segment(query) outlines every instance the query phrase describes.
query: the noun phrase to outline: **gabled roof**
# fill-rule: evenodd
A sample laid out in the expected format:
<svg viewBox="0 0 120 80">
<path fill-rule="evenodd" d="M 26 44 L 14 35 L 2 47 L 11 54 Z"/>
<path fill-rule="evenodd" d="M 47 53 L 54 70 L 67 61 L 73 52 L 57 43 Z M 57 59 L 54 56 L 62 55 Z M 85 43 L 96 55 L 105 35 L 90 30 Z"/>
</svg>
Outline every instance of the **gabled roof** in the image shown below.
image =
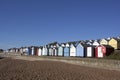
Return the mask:
<svg viewBox="0 0 120 80">
<path fill-rule="evenodd" d="M 60 44 L 57 42 L 54 42 L 47 44 L 47 46 L 49 49 L 52 45 L 54 48 L 54 46 L 58 47 Z"/>
<path fill-rule="evenodd" d="M 59 44 L 63 47 L 65 47 L 65 43 L 63 43 Z"/>
<path fill-rule="evenodd" d="M 68 47 L 71 45 L 68 43 L 66 43 L 65 46 Z"/>
<path fill-rule="evenodd" d="M 87 42 L 93 42 L 95 40 L 85 40 L 85 44 Z"/>
<path fill-rule="evenodd" d="M 109 42 L 109 39 L 104 38 L 99 41 L 101 42 L 103 40 L 107 40 L 105 41 Z"/>
<path fill-rule="evenodd" d="M 73 44 L 75 47 L 79 44 L 85 44 L 85 41 L 83 40 L 79 40 L 81 41 L 75 41 L 67 42 L 64 44 L 69 44 L 69 45 Z"/>
<path fill-rule="evenodd" d="M 119 39 L 115 37 L 114 37 L 109 40 L 114 39 L 117 41 L 120 41 L 120 39 Z"/>
<path fill-rule="evenodd" d="M 71 42 L 67 42 L 70 46 L 72 43 L 75 47 L 77 43 L 77 41 L 73 41 Z"/>
<path fill-rule="evenodd" d="M 76 46 L 76 48 L 79 44 L 80 45 L 84 47 L 87 47 L 89 45 L 87 44 L 82 42 L 78 42 Z"/>
<path fill-rule="evenodd" d="M 87 40 L 86 39 L 85 44 L 91 43 L 89 44 L 93 44 L 94 40 Z"/>
</svg>

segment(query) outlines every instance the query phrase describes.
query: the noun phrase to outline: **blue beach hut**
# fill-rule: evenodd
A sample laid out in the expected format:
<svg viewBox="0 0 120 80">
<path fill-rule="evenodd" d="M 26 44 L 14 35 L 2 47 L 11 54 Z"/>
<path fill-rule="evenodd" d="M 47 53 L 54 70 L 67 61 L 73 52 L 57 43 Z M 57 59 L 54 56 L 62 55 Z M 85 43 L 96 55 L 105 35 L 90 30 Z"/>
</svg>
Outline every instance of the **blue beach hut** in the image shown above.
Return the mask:
<svg viewBox="0 0 120 80">
<path fill-rule="evenodd" d="M 76 56 L 79 57 L 84 57 L 85 56 L 84 53 L 84 46 L 85 44 L 80 41 L 80 42 L 77 43 L 76 48 Z"/>
<path fill-rule="evenodd" d="M 65 58 L 66 57 L 70 56 L 70 48 L 68 43 L 65 44 L 64 53 Z"/>
</svg>

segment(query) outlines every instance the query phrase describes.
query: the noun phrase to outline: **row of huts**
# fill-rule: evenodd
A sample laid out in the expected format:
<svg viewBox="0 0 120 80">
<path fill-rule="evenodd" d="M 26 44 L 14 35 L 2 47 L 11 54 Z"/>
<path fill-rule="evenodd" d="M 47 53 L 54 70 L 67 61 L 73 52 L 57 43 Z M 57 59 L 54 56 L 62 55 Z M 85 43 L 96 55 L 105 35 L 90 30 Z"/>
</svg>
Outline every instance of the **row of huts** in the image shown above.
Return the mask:
<svg viewBox="0 0 120 80">
<path fill-rule="evenodd" d="M 85 41 L 83 40 L 71 42 L 61 43 L 56 42 L 50 43 L 44 46 L 38 46 L 40 47 L 36 46 L 25 47 L 17 48 L 9 49 L 9 52 L 15 52 L 26 53 L 28 55 L 46 56 L 60 56 L 69 57 L 67 56 L 76 57 L 95 57 L 99 58 L 98 57 L 102 58 L 102 57 L 110 55 L 113 51 L 114 52 L 115 49 L 120 49 L 120 39 L 118 38 L 110 38 L 108 39 L 91 40 L 87 40 Z"/>
</svg>

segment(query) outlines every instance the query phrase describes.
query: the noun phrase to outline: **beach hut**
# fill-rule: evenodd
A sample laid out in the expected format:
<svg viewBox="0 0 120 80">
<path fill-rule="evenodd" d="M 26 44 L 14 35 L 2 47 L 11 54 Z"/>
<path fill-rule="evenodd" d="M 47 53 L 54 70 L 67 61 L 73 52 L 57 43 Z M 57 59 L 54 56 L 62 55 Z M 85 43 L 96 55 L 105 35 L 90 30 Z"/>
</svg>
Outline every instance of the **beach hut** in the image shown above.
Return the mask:
<svg viewBox="0 0 120 80">
<path fill-rule="evenodd" d="M 26 47 L 22 47 L 22 53 L 25 53 L 26 49 Z"/>
<path fill-rule="evenodd" d="M 120 49 L 120 39 L 116 38 L 111 38 L 109 42 L 107 43 L 115 49 Z"/>
<path fill-rule="evenodd" d="M 42 54 L 43 56 L 47 56 L 48 54 L 48 50 L 46 46 L 43 46 L 42 50 Z"/>
<path fill-rule="evenodd" d="M 63 56 L 64 46 L 61 46 L 65 44 L 60 44 L 58 48 L 58 56 Z"/>
<path fill-rule="evenodd" d="M 42 56 L 42 46 L 41 46 L 39 47 L 38 48 L 38 56 Z"/>
<path fill-rule="evenodd" d="M 24 47 L 23 49 L 23 53 L 27 55 L 28 55 L 29 48 L 28 47 Z"/>
<path fill-rule="evenodd" d="M 28 55 L 29 49 L 29 47 L 26 47 L 26 52 Z"/>
<path fill-rule="evenodd" d="M 85 48 L 85 57 L 95 57 L 95 46 L 90 45 L 86 45 Z"/>
<path fill-rule="evenodd" d="M 48 52 L 49 56 L 55 56 L 55 49 L 53 44 L 52 43 L 48 49 Z"/>
<path fill-rule="evenodd" d="M 96 47 L 95 48 L 95 57 L 98 58 L 104 58 L 102 57 L 107 56 L 111 54 L 114 50 L 114 48 L 108 45 L 100 45 Z"/>
<path fill-rule="evenodd" d="M 58 54 L 58 44 L 59 46 L 58 42 L 51 42 L 53 43 L 49 43 L 47 46 L 48 48 L 48 52 L 49 56 L 57 56 Z"/>
<path fill-rule="evenodd" d="M 34 55 L 34 46 L 32 46 L 31 49 L 31 55 Z"/>
<path fill-rule="evenodd" d="M 66 57 L 70 56 L 70 47 L 68 43 L 65 44 L 64 53 L 65 58 Z"/>
<path fill-rule="evenodd" d="M 39 49 L 36 45 L 34 48 L 34 55 L 38 56 L 38 53 Z"/>
<path fill-rule="evenodd" d="M 84 53 L 85 43 L 83 43 L 80 41 L 78 41 L 76 47 L 76 56 L 79 57 L 84 57 L 86 55 Z"/>
<path fill-rule="evenodd" d="M 23 53 L 23 47 L 20 48 L 20 53 Z"/>
<path fill-rule="evenodd" d="M 70 45 L 70 56 L 77 56 L 76 53 L 76 49 L 75 42 L 72 42 Z"/>
</svg>

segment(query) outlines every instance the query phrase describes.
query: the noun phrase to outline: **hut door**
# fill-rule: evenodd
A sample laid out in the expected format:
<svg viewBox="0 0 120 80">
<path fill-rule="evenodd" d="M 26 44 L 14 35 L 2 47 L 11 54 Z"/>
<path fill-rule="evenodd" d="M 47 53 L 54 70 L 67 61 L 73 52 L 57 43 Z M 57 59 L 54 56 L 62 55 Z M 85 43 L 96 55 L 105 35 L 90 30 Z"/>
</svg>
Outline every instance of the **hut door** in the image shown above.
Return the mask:
<svg viewBox="0 0 120 80">
<path fill-rule="evenodd" d="M 49 52 L 49 56 L 53 55 L 52 54 L 52 49 L 50 47 Z"/>
<path fill-rule="evenodd" d="M 65 48 L 64 49 L 64 56 L 69 56 L 69 48 L 67 47 Z"/>
<path fill-rule="evenodd" d="M 34 49 L 32 47 L 32 55 L 34 55 Z"/>
<path fill-rule="evenodd" d="M 103 47 L 98 47 L 98 57 L 103 57 L 102 48 Z"/>
<path fill-rule="evenodd" d="M 41 50 L 40 48 L 38 53 L 40 53 L 37 55 L 41 56 Z"/>
<path fill-rule="evenodd" d="M 63 52 L 62 47 L 59 47 L 58 52 L 58 56 L 62 56 Z"/>
<path fill-rule="evenodd" d="M 91 47 L 88 47 L 87 50 L 87 57 L 92 57 L 92 52 L 91 49 L 92 51 Z"/>
</svg>

